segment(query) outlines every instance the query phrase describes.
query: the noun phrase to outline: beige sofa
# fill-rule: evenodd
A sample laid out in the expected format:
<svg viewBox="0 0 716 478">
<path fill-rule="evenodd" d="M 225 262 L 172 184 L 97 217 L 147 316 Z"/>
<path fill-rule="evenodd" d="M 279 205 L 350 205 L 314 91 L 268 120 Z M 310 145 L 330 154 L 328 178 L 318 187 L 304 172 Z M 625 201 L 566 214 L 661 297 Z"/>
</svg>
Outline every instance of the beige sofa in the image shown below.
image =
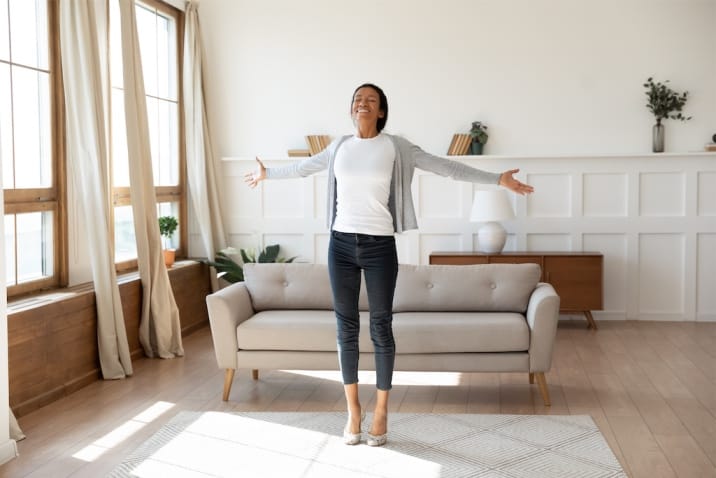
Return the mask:
<svg viewBox="0 0 716 478">
<path fill-rule="evenodd" d="M 400 371 L 498 372 L 528 372 L 530 384 L 536 377 L 545 405 L 551 404 L 544 374 L 550 369 L 559 311 L 559 298 L 550 284 L 539 283 L 540 269 L 537 264 L 497 264 L 462 266 L 430 265 L 418 266 L 401 264 L 395 290 L 393 327 L 396 344 L 395 370 Z M 232 284 L 206 297 L 218 367 L 225 370 L 223 399 L 228 401 L 235 369 L 252 369 L 254 379 L 258 378 L 258 369 L 315 370 L 338 370 L 336 330 L 328 273 L 325 264 L 245 264 L 245 282 Z M 373 349 L 369 335 L 368 312 L 361 312 L 360 369 L 374 370 Z M 368 311 L 368 302 L 363 288 L 360 300 L 360 311 Z"/>
</svg>

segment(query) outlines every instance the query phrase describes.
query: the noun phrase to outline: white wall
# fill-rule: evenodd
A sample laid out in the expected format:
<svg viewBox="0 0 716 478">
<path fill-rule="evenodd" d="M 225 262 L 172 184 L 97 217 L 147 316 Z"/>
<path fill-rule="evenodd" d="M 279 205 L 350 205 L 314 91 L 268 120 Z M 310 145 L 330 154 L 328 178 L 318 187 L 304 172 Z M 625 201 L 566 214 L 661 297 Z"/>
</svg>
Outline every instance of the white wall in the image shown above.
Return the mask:
<svg viewBox="0 0 716 478">
<path fill-rule="evenodd" d="M 404 135 L 433 153 L 444 154 L 454 132 L 466 132 L 474 119 L 488 123 L 491 134 L 486 153 L 526 155 L 555 154 L 641 153 L 650 151 L 653 118 L 646 108 L 643 81 L 652 74 L 658 80 L 669 80 L 676 91 L 688 90 L 691 96 L 684 111 L 695 118 L 687 123 L 667 121 L 667 151 L 699 151 L 716 131 L 716 0 L 442 0 L 365 0 L 359 3 L 330 0 L 201 0 L 199 11 L 206 52 L 206 89 L 210 122 L 218 156 L 284 156 L 287 149 L 305 147 L 304 134 L 343 134 L 351 131 L 349 100 L 354 87 L 367 80 L 381 85 L 388 95 L 390 108 L 389 131 Z"/>
<path fill-rule="evenodd" d="M 594 314 L 597 319 L 681 320 L 697 321 L 716 320 L 716 222 L 716 153 L 675 154 L 675 153 L 624 156 L 505 157 L 469 156 L 459 158 L 466 164 L 486 170 L 502 171 L 512 167 L 520 168 L 522 177 L 536 188 L 530 196 L 511 195 L 517 219 L 504 222 L 508 234 L 506 251 L 598 251 L 604 255 L 604 308 Z M 243 173 L 252 167 L 253 158 L 227 158 L 223 161 L 225 201 L 233 206 L 226 213 L 230 244 L 240 249 L 279 243 L 283 257 L 298 256 L 302 262 L 325 263 L 327 259 L 328 233 L 325 227 L 327 175 L 323 173 L 300 179 L 265 181 L 255 191 L 243 185 Z M 420 230 L 395 235 L 399 263 L 426 264 L 432 251 L 470 251 L 478 249 L 478 224 L 468 222 L 474 190 L 483 186 L 455 181 L 418 170 L 411 186 Z M 268 167 L 286 164 L 280 160 L 268 160 Z"/>
</svg>

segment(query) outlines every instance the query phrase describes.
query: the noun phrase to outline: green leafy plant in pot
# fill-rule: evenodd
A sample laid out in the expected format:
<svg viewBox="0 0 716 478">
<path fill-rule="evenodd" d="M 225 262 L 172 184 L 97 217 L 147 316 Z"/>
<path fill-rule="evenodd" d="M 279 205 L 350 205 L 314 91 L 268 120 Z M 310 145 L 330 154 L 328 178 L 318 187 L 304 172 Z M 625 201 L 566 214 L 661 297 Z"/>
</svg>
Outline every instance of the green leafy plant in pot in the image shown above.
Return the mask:
<svg viewBox="0 0 716 478">
<path fill-rule="evenodd" d="M 230 283 L 234 283 L 244 281 L 243 268 L 230 257 L 240 253 L 243 264 L 250 263 L 291 263 L 298 257 L 296 256 L 286 259 L 279 256 L 280 246 L 277 244 L 267 246 L 257 254 L 253 249 L 243 249 L 237 250 L 232 247 L 226 248 L 216 253 L 214 261 L 205 260 L 203 262 L 215 268 L 220 278 Z"/>
<path fill-rule="evenodd" d="M 483 151 L 483 148 L 487 141 L 489 136 L 487 132 L 487 126 L 479 121 L 474 121 L 471 128 L 469 133 L 472 139 L 471 148 L 471 155 L 481 155 Z"/>
<path fill-rule="evenodd" d="M 668 86 L 669 80 L 663 82 L 654 82 L 652 77 L 649 77 L 643 85 L 646 89 L 647 102 L 646 106 L 655 115 L 656 123 L 653 127 L 653 137 L 652 148 L 653 152 L 664 152 L 664 126 L 660 123 L 665 119 L 671 119 L 683 121 L 691 120 L 691 116 L 687 117 L 682 114 L 682 110 L 688 98 L 688 91 L 681 93 L 676 92 Z"/>
<path fill-rule="evenodd" d="M 176 249 L 170 248 L 170 241 L 178 226 L 178 220 L 173 216 L 162 216 L 158 218 L 160 235 L 164 238 L 164 248 L 163 250 L 166 267 L 171 267 L 175 260 Z"/>
</svg>

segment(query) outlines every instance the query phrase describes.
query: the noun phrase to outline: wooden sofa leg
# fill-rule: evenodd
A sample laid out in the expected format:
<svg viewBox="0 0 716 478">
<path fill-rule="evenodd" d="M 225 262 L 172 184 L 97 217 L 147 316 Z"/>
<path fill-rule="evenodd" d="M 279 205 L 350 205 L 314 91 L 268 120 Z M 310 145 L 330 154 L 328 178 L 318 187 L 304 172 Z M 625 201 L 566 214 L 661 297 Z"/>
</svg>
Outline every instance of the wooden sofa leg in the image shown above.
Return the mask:
<svg viewBox="0 0 716 478">
<path fill-rule="evenodd" d="M 534 384 L 535 382 L 534 373 L 529 373 L 529 382 L 530 384 Z"/>
<path fill-rule="evenodd" d="M 259 376 L 259 370 L 257 369 L 253 369 L 252 372 L 252 376 L 253 380 L 258 380 Z"/>
<path fill-rule="evenodd" d="M 225 371 L 224 384 L 222 400 L 224 401 L 228 401 L 231 388 L 235 372 L 235 369 L 226 369 Z"/>
<path fill-rule="evenodd" d="M 538 384 L 545 406 L 551 406 L 551 400 L 550 402 L 549 392 L 545 376 L 543 372 L 535 373 Z"/>
</svg>

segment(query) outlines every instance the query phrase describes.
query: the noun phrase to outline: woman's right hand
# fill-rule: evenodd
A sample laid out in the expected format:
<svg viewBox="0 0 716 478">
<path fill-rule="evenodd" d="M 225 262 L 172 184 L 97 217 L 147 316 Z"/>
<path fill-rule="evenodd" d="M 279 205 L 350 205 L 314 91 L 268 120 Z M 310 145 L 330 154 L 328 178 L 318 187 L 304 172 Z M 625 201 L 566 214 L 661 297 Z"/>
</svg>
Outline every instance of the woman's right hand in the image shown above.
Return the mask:
<svg viewBox="0 0 716 478">
<path fill-rule="evenodd" d="M 258 165 L 255 171 L 244 174 L 244 180 L 251 188 L 255 188 L 258 184 L 258 183 L 266 178 L 266 169 L 262 162 L 256 156 L 256 161 Z"/>
</svg>

